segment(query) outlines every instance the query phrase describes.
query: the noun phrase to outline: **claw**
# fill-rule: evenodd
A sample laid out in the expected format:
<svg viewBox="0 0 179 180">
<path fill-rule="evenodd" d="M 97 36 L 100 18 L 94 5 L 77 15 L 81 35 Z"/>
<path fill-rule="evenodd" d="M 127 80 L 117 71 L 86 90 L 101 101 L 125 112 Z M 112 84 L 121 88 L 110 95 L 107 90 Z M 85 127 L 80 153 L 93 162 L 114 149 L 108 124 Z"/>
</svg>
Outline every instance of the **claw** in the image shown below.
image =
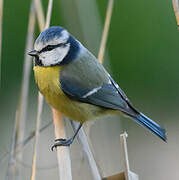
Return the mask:
<svg viewBox="0 0 179 180">
<path fill-rule="evenodd" d="M 82 126 L 82 123 L 81 123 L 73 136 L 69 139 L 62 139 L 64 138 L 55 139 L 55 143 L 56 142 L 51 148 L 52 152 L 54 149 L 55 148 L 58 146 L 70 146 L 73 142 L 77 134 Z"/>
<path fill-rule="evenodd" d="M 56 141 L 55 142 L 61 141 L 65 141 L 67 140 L 63 138 L 59 138 L 54 140 Z"/>
<path fill-rule="evenodd" d="M 51 151 L 55 150 L 53 149 L 56 148 L 55 144 L 51 147 Z"/>
<path fill-rule="evenodd" d="M 60 141 L 56 143 L 51 147 L 52 152 L 54 149 L 55 148 L 58 146 L 70 146 L 72 143 L 74 139 L 75 138 L 65 139 L 62 138 L 54 140 L 56 141 Z"/>
</svg>

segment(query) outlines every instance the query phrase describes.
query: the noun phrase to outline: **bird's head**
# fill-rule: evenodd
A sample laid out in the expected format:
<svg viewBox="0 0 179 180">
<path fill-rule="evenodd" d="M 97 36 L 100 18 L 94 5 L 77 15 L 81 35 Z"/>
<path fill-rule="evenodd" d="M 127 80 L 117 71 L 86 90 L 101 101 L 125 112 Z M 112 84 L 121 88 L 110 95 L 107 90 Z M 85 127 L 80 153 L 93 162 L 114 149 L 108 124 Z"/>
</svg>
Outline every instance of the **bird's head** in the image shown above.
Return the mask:
<svg viewBox="0 0 179 180">
<path fill-rule="evenodd" d="M 40 66 L 53 66 L 67 64 L 76 58 L 79 52 L 80 47 L 80 43 L 68 33 L 68 31 L 63 28 L 59 26 L 53 26 L 43 31 L 38 37 L 35 42 L 34 49 L 28 53 L 31 56 L 35 57 L 35 65 Z"/>
</svg>

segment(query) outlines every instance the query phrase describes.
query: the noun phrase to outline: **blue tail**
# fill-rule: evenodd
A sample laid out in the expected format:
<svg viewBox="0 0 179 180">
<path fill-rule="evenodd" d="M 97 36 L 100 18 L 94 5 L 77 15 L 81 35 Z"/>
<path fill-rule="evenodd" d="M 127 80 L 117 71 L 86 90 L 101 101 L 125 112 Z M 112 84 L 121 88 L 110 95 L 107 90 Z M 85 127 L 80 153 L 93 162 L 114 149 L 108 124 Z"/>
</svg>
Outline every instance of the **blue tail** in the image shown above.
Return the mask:
<svg viewBox="0 0 179 180">
<path fill-rule="evenodd" d="M 167 140 L 166 134 L 165 133 L 165 129 L 163 128 L 152 120 L 143 114 L 141 113 L 140 112 L 139 116 L 135 117 L 132 118 L 135 120 L 144 127 L 146 127 L 147 128 L 159 137 L 166 142 Z"/>
</svg>

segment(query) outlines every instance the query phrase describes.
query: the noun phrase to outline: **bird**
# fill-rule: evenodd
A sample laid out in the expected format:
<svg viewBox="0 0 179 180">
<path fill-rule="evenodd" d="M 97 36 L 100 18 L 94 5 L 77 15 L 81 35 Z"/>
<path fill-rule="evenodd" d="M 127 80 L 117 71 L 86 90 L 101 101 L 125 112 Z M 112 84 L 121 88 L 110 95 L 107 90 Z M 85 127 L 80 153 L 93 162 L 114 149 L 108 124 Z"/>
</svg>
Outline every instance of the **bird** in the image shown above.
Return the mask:
<svg viewBox="0 0 179 180">
<path fill-rule="evenodd" d="M 34 65 L 33 69 L 36 82 L 40 91 L 43 95 L 48 103 L 54 108 L 59 111 L 64 115 L 72 119 L 81 123 L 72 137 L 68 139 L 56 139 L 56 143 L 52 146 L 52 150 L 58 146 L 70 146 L 74 140 L 83 123 L 109 114 L 117 114 L 126 116 L 133 120 L 153 133 L 166 142 L 167 140 L 165 129 L 148 117 L 136 109 L 123 91 L 93 54 L 86 48 L 73 36 L 64 28 L 60 26 L 53 26 L 46 29 L 42 32 L 40 34 L 35 41 L 33 50 L 27 53 L 34 58 Z"/>
</svg>

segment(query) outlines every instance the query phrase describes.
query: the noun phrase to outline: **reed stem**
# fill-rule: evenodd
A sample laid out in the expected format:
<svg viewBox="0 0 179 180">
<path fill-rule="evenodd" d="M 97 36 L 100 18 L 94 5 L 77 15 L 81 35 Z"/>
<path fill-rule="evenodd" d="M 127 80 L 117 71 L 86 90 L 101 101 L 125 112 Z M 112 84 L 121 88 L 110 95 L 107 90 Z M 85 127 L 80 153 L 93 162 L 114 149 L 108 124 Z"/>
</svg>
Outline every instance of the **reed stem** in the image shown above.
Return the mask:
<svg viewBox="0 0 179 180">
<path fill-rule="evenodd" d="M 77 135 L 78 141 L 82 147 L 82 149 L 84 153 L 84 154 L 87 158 L 88 163 L 90 167 L 92 174 L 94 180 L 101 180 L 101 176 L 99 170 L 97 169 L 99 169 L 97 165 L 92 151 L 90 146 L 90 142 L 89 142 L 87 137 L 83 129 L 81 128 L 79 132 L 78 133 L 78 137 Z M 75 132 L 79 126 L 79 123 L 75 122 L 71 120 L 70 119 L 73 128 L 74 130 Z"/>
<path fill-rule="evenodd" d="M 36 178 L 36 169 L 37 159 L 36 161 L 37 157 L 37 148 L 40 131 L 41 116 L 43 107 L 43 101 L 44 99 L 40 92 L 38 94 L 38 103 L 37 118 L 36 125 L 35 138 L 34 147 L 33 158 L 32 167 L 31 176 L 31 180 L 35 180 Z M 50 23 L 52 11 L 53 0 L 49 0 L 47 14 L 46 19 L 46 23 L 44 28 L 44 23 L 43 18 L 41 20 L 39 15 L 38 17 L 38 20 L 40 28 L 40 31 L 43 31 L 43 29 L 48 28 L 48 27 Z M 41 2 L 42 1 L 38 0 L 38 4 L 35 5 L 39 5 L 37 6 L 42 7 Z M 38 7 L 36 7 L 36 12 L 38 15 Z M 43 11 L 41 11 L 41 17 L 44 17 L 43 15 Z"/>
<path fill-rule="evenodd" d="M 59 174 L 60 180 L 72 180 L 71 166 L 70 153 L 69 147 L 65 146 L 60 146 L 62 147 L 57 147 L 57 154 L 58 160 Z M 52 112 L 54 125 L 55 129 L 55 135 L 57 139 L 60 138 L 66 138 L 66 134 L 64 122 L 64 118 L 63 118 L 61 113 L 56 110 L 52 108 Z"/>
<path fill-rule="evenodd" d="M 0 88 L 1 86 L 1 68 L 2 54 L 2 30 L 3 16 L 3 0 L 0 0 Z"/>
<path fill-rule="evenodd" d="M 178 27 L 178 31 L 179 29 L 179 6 L 178 2 L 179 4 L 178 0 L 172 0 L 173 7 L 176 18 L 177 25 Z"/>
<path fill-rule="evenodd" d="M 39 91 L 38 100 L 38 105 L 37 116 L 36 127 L 35 134 L 34 145 L 33 160 L 32 165 L 31 180 L 35 180 L 36 178 L 36 174 L 37 158 L 37 148 L 39 140 L 40 131 L 41 117 L 43 105 L 43 101 L 40 99 L 44 99 L 43 98 L 40 92 Z"/>
<path fill-rule="evenodd" d="M 44 12 L 43 14 L 43 9 L 42 5 L 41 0 L 34 0 L 34 1 L 36 12 L 38 23 L 40 30 L 41 32 L 44 28 L 45 22 Z"/>
<path fill-rule="evenodd" d="M 6 179 L 9 179 L 9 177 L 15 177 L 15 174 L 17 174 L 16 170 L 17 169 L 17 171 L 20 171 L 20 168 L 16 168 L 16 161 L 13 160 L 17 158 L 22 159 L 23 155 L 22 152 L 17 156 L 16 152 L 17 144 L 19 144 L 23 141 L 24 135 L 25 124 L 26 116 L 26 112 L 28 99 L 27 97 L 28 95 L 29 81 L 31 65 L 31 57 L 28 56 L 26 52 L 33 48 L 33 38 L 35 23 L 35 13 L 33 3 L 31 3 L 30 13 L 29 18 L 28 30 L 27 35 L 27 41 L 25 51 L 24 60 L 23 77 L 21 90 L 20 101 L 19 105 L 18 105 L 15 122 L 15 128 L 14 132 L 12 136 L 12 143 L 10 156 L 9 161 L 9 166 L 8 167 Z M 14 169 L 12 172 L 12 163 L 13 162 Z M 12 173 L 11 175 L 8 173 Z M 20 147 L 19 147 L 20 149 L 22 148 Z"/>
<path fill-rule="evenodd" d="M 18 120 L 19 119 L 18 114 L 19 116 L 18 111 L 16 111 L 16 116 L 14 126 L 11 143 L 11 147 L 9 160 L 8 165 L 6 177 L 6 180 L 11 180 L 15 178 L 16 174 L 16 153 L 15 149 L 16 151 L 17 136 Z"/>
<path fill-rule="evenodd" d="M 98 59 L 101 64 L 103 61 L 104 56 L 105 52 L 107 39 L 110 25 L 111 19 L 113 8 L 114 0 L 108 0 L 108 5 L 106 15 L 104 27 L 103 31 L 102 36 L 100 47 L 98 55 Z"/>
</svg>

